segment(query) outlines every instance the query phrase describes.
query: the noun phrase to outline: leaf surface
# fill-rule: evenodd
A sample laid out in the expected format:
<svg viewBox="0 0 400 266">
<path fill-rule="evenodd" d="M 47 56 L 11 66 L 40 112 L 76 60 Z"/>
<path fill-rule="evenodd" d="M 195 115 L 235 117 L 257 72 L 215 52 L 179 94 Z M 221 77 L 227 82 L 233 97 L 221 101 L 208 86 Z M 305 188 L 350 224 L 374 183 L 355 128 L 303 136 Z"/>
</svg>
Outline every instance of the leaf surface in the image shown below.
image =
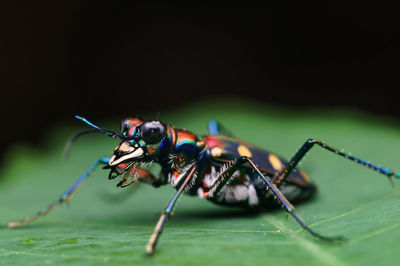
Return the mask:
<svg viewBox="0 0 400 266">
<path fill-rule="evenodd" d="M 107 172 L 99 168 L 77 191 L 69 203 L 57 208 L 46 216 L 24 227 L 10 229 L 0 228 L 0 265 L 42 265 L 46 264 L 105 265 L 133 264 L 140 265 L 380 265 L 391 265 L 399 261 L 398 241 L 400 237 L 400 193 L 397 179 L 393 189 L 386 177 L 326 151 L 316 146 L 307 156 L 300 166 L 308 173 L 319 188 L 318 196 L 312 201 L 298 205 L 296 210 L 313 229 L 324 235 L 343 235 L 349 240 L 339 244 L 325 243 L 315 239 L 297 225 L 294 220 L 278 209 L 257 214 L 238 209 L 217 206 L 205 200 L 184 195 L 178 202 L 174 215 L 167 225 L 158 244 L 155 256 L 149 258 L 145 253 L 145 246 L 164 206 L 172 196 L 175 191 L 168 185 L 157 190 L 144 184 L 136 184 L 124 189 L 115 187 L 116 181 L 107 181 Z M 400 126 L 384 117 L 374 117 L 360 113 L 354 114 L 349 110 L 285 110 L 256 103 L 237 100 L 231 100 L 224 102 L 202 102 L 162 114 L 159 118 L 166 122 L 202 135 L 207 133 L 207 120 L 217 119 L 236 136 L 289 159 L 308 137 L 316 138 L 361 158 L 400 171 Z M 5 156 L 0 182 L 1 224 L 29 216 L 59 197 L 98 157 L 110 155 L 117 141 L 103 136 L 83 137 L 76 143 L 67 162 L 61 162 L 61 152 L 69 133 L 86 127 L 57 127 L 49 134 L 47 143 L 39 151 L 25 145 L 18 145 Z M 108 121 L 107 127 L 118 129 L 120 121 Z M 157 174 L 160 169 L 155 166 L 150 169 Z M 70 124 L 80 126 L 78 122 Z"/>
</svg>

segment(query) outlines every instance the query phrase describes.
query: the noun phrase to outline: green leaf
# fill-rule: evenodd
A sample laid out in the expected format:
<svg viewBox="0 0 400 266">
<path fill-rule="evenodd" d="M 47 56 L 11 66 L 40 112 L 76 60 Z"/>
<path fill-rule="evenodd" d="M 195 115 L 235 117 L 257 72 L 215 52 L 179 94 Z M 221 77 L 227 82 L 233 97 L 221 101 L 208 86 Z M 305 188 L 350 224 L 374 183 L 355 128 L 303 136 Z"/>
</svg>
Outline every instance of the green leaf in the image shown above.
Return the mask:
<svg viewBox="0 0 400 266">
<path fill-rule="evenodd" d="M 297 212 L 314 230 L 326 236 L 339 235 L 346 237 L 348 241 L 336 244 L 321 242 L 302 230 L 293 219 L 280 210 L 272 210 L 257 214 L 240 209 L 217 206 L 205 200 L 184 195 L 178 202 L 174 215 L 167 223 L 153 258 L 145 255 L 145 247 L 162 210 L 175 191 L 168 185 L 156 190 L 143 184 L 135 184 L 124 189 L 114 187 L 118 180 L 107 180 L 107 171 L 99 169 L 78 189 L 69 203 L 55 209 L 47 215 L 28 225 L 14 229 L 0 228 L 0 265 L 41 265 L 45 264 L 108 265 L 132 264 L 139 265 L 374 265 L 394 265 L 400 260 L 398 245 L 400 234 L 399 183 L 392 188 L 386 177 L 326 151 L 317 146 L 307 156 L 301 165 L 319 187 L 319 194 L 314 200 L 297 206 Z M 239 100 L 230 100 L 223 102 L 202 102 L 163 114 L 158 118 L 181 128 L 185 128 L 201 135 L 207 133 L 207 121 L 212 118 L 218 120 L 237 137 L 288 158 L 310 137 L 322 140 L 335 147 L 342 148 L 361 158 L 399 171 L 400 131 L 398 124 L 385 117 L 377 117 L 348 110 L 285 110 L 274 107 L 266 107 L 259 103 Z M 0 223 L 27 217 L 57 198 L 97 159 L 111 154 L 118 141 L 100 135 L 82 137 L 73 148 L 68 161 L 61 161 L 63 145 L 71 132 L 86 127 L 71 119 L 71 127 L 62 124 L 49 134 L 48 141 L 39 151 L 25 145 L 15 146 L 4 158 L 0 183 L 0 202 L 1 206 Z M 95 121 L 110 128 L 119 128 L 119 121 L 110 121 L 103 123 Z M 154 166 L 151 170 L 157 175 L 159 168 Z"/>
</svg>

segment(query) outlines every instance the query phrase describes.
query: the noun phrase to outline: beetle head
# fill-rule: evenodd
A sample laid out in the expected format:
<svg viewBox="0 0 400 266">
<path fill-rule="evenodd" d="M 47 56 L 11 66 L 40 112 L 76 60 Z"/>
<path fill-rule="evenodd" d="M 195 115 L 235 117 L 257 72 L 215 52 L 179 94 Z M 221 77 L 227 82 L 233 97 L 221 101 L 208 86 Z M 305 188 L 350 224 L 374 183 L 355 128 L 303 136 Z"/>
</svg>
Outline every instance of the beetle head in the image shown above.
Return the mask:
<svg viewBox="0 0 400 266">
<path fill-rule="evenodd" d="M 122 135 L 126 138 L 114 149 L 114 155 L 110 158 L 109 166 L 115 166 L 121 163 L 140 162 L 150 162 L 157 159 L 160 150 L 164 145 L 167 139 L 167 126 L 159 120 L 151 120 L 143 121 L 137 118 L 128 118 L 122 121 L 121 125 Z"/>
<path fill-rule="evenodd" d="M 131 117 L 123 120 L 121 124 L 121 133 L 104 129 L 77 115 L 76 118 L 84 122 L 93 128 L 95 132 L 103 133 L 111 137 L 121 139 L 120 143 L 114 150 L 113 156 L 110 158 L 108 166 L 104 167 L 111 170 L 109 176 L 110 180 L 121 174 L 126 172 L 134 166 L 137 171 L 140 167 L 141 163 L 150 163 L 164 156 L 169 152 L 172 141 L 172 132 L 171 127 L 157 120 L 148 120 L 144 121 L 138 118 Z M 67 150 L 76 139 L 78 137 L 84 134 L 93 132 L 93 130 L 80 132 L 72 138 Z"/>
</svg>

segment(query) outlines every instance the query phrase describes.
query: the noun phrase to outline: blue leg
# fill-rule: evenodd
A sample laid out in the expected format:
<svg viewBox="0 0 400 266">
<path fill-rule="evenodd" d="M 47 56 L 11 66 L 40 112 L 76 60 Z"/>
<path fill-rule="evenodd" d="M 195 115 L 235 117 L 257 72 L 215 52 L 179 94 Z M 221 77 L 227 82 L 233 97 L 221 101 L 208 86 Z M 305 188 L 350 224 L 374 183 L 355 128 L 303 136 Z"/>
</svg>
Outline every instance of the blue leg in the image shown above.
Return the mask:
<svg viewBox="0 0 400 266">
<path fill-rule="evenodd" d="M 210 120 L 208 123 L 208 129 L 209 135 L 218 135 L 219 133 L 219 125 L 217 121 L 215 120 Z"/>
<path fill-rule="evenodd" d="M 24 225 L 33 221 L 42 216 L 46 214 L 54 208 L 62 203 L 67 201 L 71 198 L 72 194 L 77 188 L 96 168 L 98 166 L 101 164 L 108 164 L 110 158 L 104 157 L 92 164 L 92 165 L 76 182 L 63 193 L 59 199 L 53 202 L 46 207 L 42 209 L 34 216 L 17 221 L 13 221 L 8 223 L 8 227 L 16 227 Z"/>
<path fill-rule="evenodd" d="M 367 167 L 373 170 L 385 175 L 390 178 L 395 177 L 400 179 L 400 175 L 389 169 L 384 168 L 368 162 L 355 157 L 330 146 L 321 141 L 313 139 L 308 139 L 292 158 L 286 167 L 279 173 L 273 178 L 273 183 L 279 187 L 279 186 L 293 170 L 299 162 L 312 147 L 316 144 L 323 148 L 328 150 L 345 158 Z"/>
<path fill-rule="evenodd" d="M 217 135 L 221 134 L 223 135 L 232 137 L 233 135 L 232 133 L 217 121 L 215 120 L 210 120 L 208 124 L 208 127 L 209 135 Z"/>
</svg>

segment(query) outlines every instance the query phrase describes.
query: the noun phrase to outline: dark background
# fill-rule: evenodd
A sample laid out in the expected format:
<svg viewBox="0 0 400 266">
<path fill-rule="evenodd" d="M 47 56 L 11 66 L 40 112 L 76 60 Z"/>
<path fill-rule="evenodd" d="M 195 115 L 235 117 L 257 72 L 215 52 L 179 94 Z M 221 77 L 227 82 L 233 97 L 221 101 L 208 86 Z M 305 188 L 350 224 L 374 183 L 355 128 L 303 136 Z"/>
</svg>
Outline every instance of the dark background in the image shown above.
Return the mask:
<svg viewBox="0 0 400 266">
<path fill-rule="evenodd" d="M 278 104 L 301 108 L 307 106 L 344 106 L 399 118 L 400 112 L 397 90 L 399 86 L 399 44 L 394 41 L 400 34 L 396 21 L 398 10 L 377 1 L 298 2 L 278 1 L 258 8 L 195 6 L 181 6 L 169 4 L 138 4 L 115 1 L 82 1 L 10 1 L 2 6 L 0 12 L 1 38 L 0 47 L 2 136 L 0 154 L 13 143 L 20 140 L 36 142 L 55 121 L 71 121 L 73 114 L 83 114 L 92 119 L 150 112 L 154 113 L 197 100 L 229 96 L 237 96 L 259 99 L 268 104 Z"/>
</svg>

